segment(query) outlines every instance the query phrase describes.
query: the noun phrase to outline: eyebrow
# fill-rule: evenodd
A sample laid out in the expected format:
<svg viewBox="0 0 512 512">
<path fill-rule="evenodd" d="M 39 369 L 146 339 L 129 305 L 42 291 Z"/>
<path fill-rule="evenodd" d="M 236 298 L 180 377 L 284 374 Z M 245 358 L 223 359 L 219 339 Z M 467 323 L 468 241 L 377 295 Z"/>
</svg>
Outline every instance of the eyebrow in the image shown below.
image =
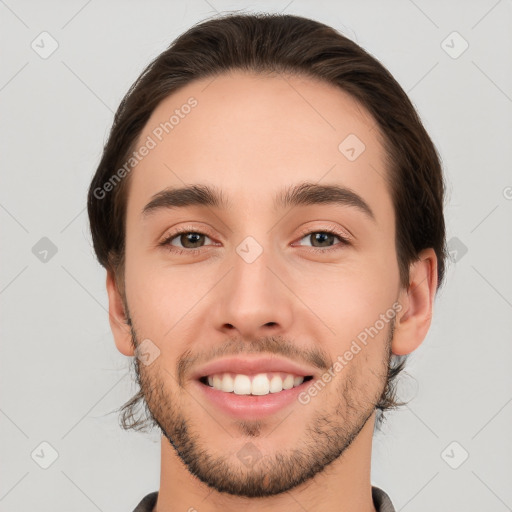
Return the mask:
<svg viewBox="0 0 512 512">
<path fill-rule="evenodd" d="M 374 222 L 376 222 L 375 216 L 371 208 L 363 198 L 351 189 L 336 185 L 321 185 L 307 182 L 303 182 L 284 189 L 277 194 L 274 199 L 274 209 L 281 208 L 322 204 L 331 204 L 351 207 L 357 209 Z M 231 208 L 229 201 L 223 196 L 222 191 L 213 186 L 197 184 L 178 188 L 169 187 L 155 194 L 142 210 L 143 218 L 159 210 L 183 208 L 191 206 L 197 206 L 212 207 L 227 210 Z"/>
</svg>

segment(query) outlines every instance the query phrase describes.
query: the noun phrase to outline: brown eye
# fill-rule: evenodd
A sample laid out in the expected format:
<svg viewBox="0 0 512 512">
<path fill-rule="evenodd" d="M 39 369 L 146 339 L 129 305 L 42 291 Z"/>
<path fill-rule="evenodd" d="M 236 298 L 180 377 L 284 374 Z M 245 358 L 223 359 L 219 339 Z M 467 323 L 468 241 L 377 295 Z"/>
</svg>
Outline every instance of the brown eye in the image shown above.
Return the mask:
<svg viewBox="0 0 512 512">
<path fill-rule="evenodd" d="M 321 248 L 330 249 L 336 247 L 337 245 L 344 245 L 349 243 L 345 238 L 333 231 L 325 230 L 323 231 L 313 231 L 305 233 L 301 241 L 306 240 L 310 241 L 310 246 L 315 249 L 323 249 Z M 337 238 L 342 244 L 335 243 Z M 308 246 L 307 243 L 303 245 Z"/>
<path fill-rule="evenodd" d="M 211 242 L 212 241 L 209 236 L 201 232 L 193 231 L 189 228 L 182 228 L 182 229 L 175 231 L 167 236 L 159 245 L 174 253 L 182 255 L 197 255 L 202 252 L 201 250 L 203 246 L 207 247 L 212 244 L 205 244 L 205 240 L 207 239 Z"/>
<path fill-rule="evenodd" d="M 201 233 L 193 232 L 189 232 L 185 233 L 182 233 L 172 239 L 170 245 L 177 245 L 172 243 L 172 240 L 179 240 L 183 247 L 186 248 L 193 249 L 201 246 L 202 243 L 204 243 L 205 235 Z"/>
<path fill-rule="evenodd" d="M 331 243 L 337 236 L 330 233 L 322 232 L 316 232 L 308 235 L 314 247 L 327 247 L 331 246 Z"/>
</svg>

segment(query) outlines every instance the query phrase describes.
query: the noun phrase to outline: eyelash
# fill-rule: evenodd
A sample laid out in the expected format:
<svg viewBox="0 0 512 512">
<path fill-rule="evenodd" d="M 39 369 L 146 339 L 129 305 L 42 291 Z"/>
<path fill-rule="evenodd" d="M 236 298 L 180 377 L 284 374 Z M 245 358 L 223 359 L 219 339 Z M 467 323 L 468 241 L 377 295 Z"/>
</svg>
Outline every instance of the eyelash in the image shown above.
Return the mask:
<svg viewBox="0 0 512 512">
<path fill-rule="evenodd" d="M 165 238 L 158 246 L 164 246 L 170 252 L 180 255 L 185 254 L 194 256 L 200 253 L 202 248 L 188 249 L 182 249 L 178 247 L 170 245 L 170 243 L 173 239 L 182 234 L 187 234 L 192 233 L 194 234 L 205 235 L 211 238 L 209 234 L 194 229 L 190 227 L 184 227 L 178 229 Z"/>
<path fill-rule="evenodd" d="M 325 229 L 307 230 L 307 229 L 301 232 L 300 240 L 306 236 L 316 233 L 321 233 L 326 234 L 333 235 L 339 239 L 340 243 L 330 247 L 326 248 L 308 247 L 308 250 L 315 253 L 323 253 L 335 251 L 340 250 L 345 246 L 350 245 L 349 240 L 338 231 L 334 229 L 330 228 Z"/>
<path fill-rule="evenodd" d="M 170 242 L 178 236 L 182 234 L 190 234 L 190 233 L 207 236 L 207 237 L 212 238 L 208 233 L 204 233 L 189 227 L 183 227 L 185 228 L 180 228 L 169 235 L 161 242 L 157 245 L 164 247 L 171 252 L 180 255 L 185 254 L 194 256 L 200 253 L 202 248 L 184 249 L 171 245 Z M 318 229 L 316 230 L 306 230 L 301 233 L 300 240 L 306 236 L 317 233 L 322 233 L 336 236 L 340 241 L 340 243 L 328 248 L 308 247 L 308 250 L 315 253 L 326 253 L 339 250 L 343 247 L 350 244 L 349 240 L 336 230 L 332 229 Z"/>
</svg>

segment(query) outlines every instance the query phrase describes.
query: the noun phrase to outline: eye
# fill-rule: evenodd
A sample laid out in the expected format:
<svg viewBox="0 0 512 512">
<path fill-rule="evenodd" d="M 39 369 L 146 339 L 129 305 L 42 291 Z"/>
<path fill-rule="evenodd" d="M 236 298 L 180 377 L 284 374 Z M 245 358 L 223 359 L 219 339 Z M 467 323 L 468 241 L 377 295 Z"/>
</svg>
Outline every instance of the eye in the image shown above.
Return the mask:
<svg viewBox="0 0 512 512">
<path fill-rule="evenodd" d="M 184 232 L 172 237 L 169 243 L 174 246 L 177 245 L 175 241 L 180 243 L 186 248 L 190 249 L 194 249 L 200 247 L 204 243 L 204 239 L 209 237 L 205 234 L 197 232 Z"/>
<path fill-rule="evenodd" d="M 207 234 L 185 227 L 175 231 L 170 234 L 161 242 L 157 245 L 162 246 L 172 252 L 177 254 L 196 255 L 201 253 L 201 248 L 205 246 L 205 240 L 213 241 Z M 330 229 L 323 229 L 325 230 L 307 231 L 303 232 L 299 243 L 304 240 L 310 240 L 309 250 L 315 252 L 324 253 L 338 250 L 350 244 L 349 240 L 336 230 Z M 340 243 L 335 243 L 337 238 Z"/>
<path fill-rule="evenodd" d="M 183 228 L 173 232 L 158 244 L 165 247 L 172 252 L 179 254 L 184 254 L 193 255 L 201 252 L 200 249 L 203 245 L 206 239 L 211 240 L 209 236 L 204 233 L 197 231 L 193 231 L 188 228 Z"/>
<path fill-rule="evenodd" d="M 311 250 L 318 252 L 327 252 L 333 250 L 337 250 L 350 243 L 346 238 L 336 231 L 331 229 L 327 229 L 325 230 L 309 231 L 302 233 L 303 237 L 299 240 L 309 240 L 311 243 Z M 336 238 L 341 242 L 337 244 L 335 242 L 333 246 L 331 242 L 335 241 Z"/>
</svg>

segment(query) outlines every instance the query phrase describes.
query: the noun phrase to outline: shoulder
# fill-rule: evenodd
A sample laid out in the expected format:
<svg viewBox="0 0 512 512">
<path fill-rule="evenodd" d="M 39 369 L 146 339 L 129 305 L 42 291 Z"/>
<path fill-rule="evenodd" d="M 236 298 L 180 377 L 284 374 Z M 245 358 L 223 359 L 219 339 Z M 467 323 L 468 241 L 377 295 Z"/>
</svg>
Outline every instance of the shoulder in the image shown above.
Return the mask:
<svg viewBox="0 0 512 512">
<path fill-rule="evenodd" d="M 395 512 L 395 509 L 392 503 L 390 498 L 385 491 L 375 486 L 372 486 L 372 496 L 375 508 L 376 508 L 377 512 Z"/>
<path fill-rule="evenodd" d="M 378 512 L 395 512 L 395 509 L 389 497 L 386 492 L 376 486 L 372 486 L 372 498 L 375 506 Z M 145 496 L 137 506 L 133 512 L 152 512 L 157 500 L 158 494 L 158 490 Z"/>
<path fill-rule="evenodd" d="M 152 512 L 157 500 L 158 495 L 158 491 L 154 491 L 144 497 L 133 511 L 134 512 Z"/>
</svg>

